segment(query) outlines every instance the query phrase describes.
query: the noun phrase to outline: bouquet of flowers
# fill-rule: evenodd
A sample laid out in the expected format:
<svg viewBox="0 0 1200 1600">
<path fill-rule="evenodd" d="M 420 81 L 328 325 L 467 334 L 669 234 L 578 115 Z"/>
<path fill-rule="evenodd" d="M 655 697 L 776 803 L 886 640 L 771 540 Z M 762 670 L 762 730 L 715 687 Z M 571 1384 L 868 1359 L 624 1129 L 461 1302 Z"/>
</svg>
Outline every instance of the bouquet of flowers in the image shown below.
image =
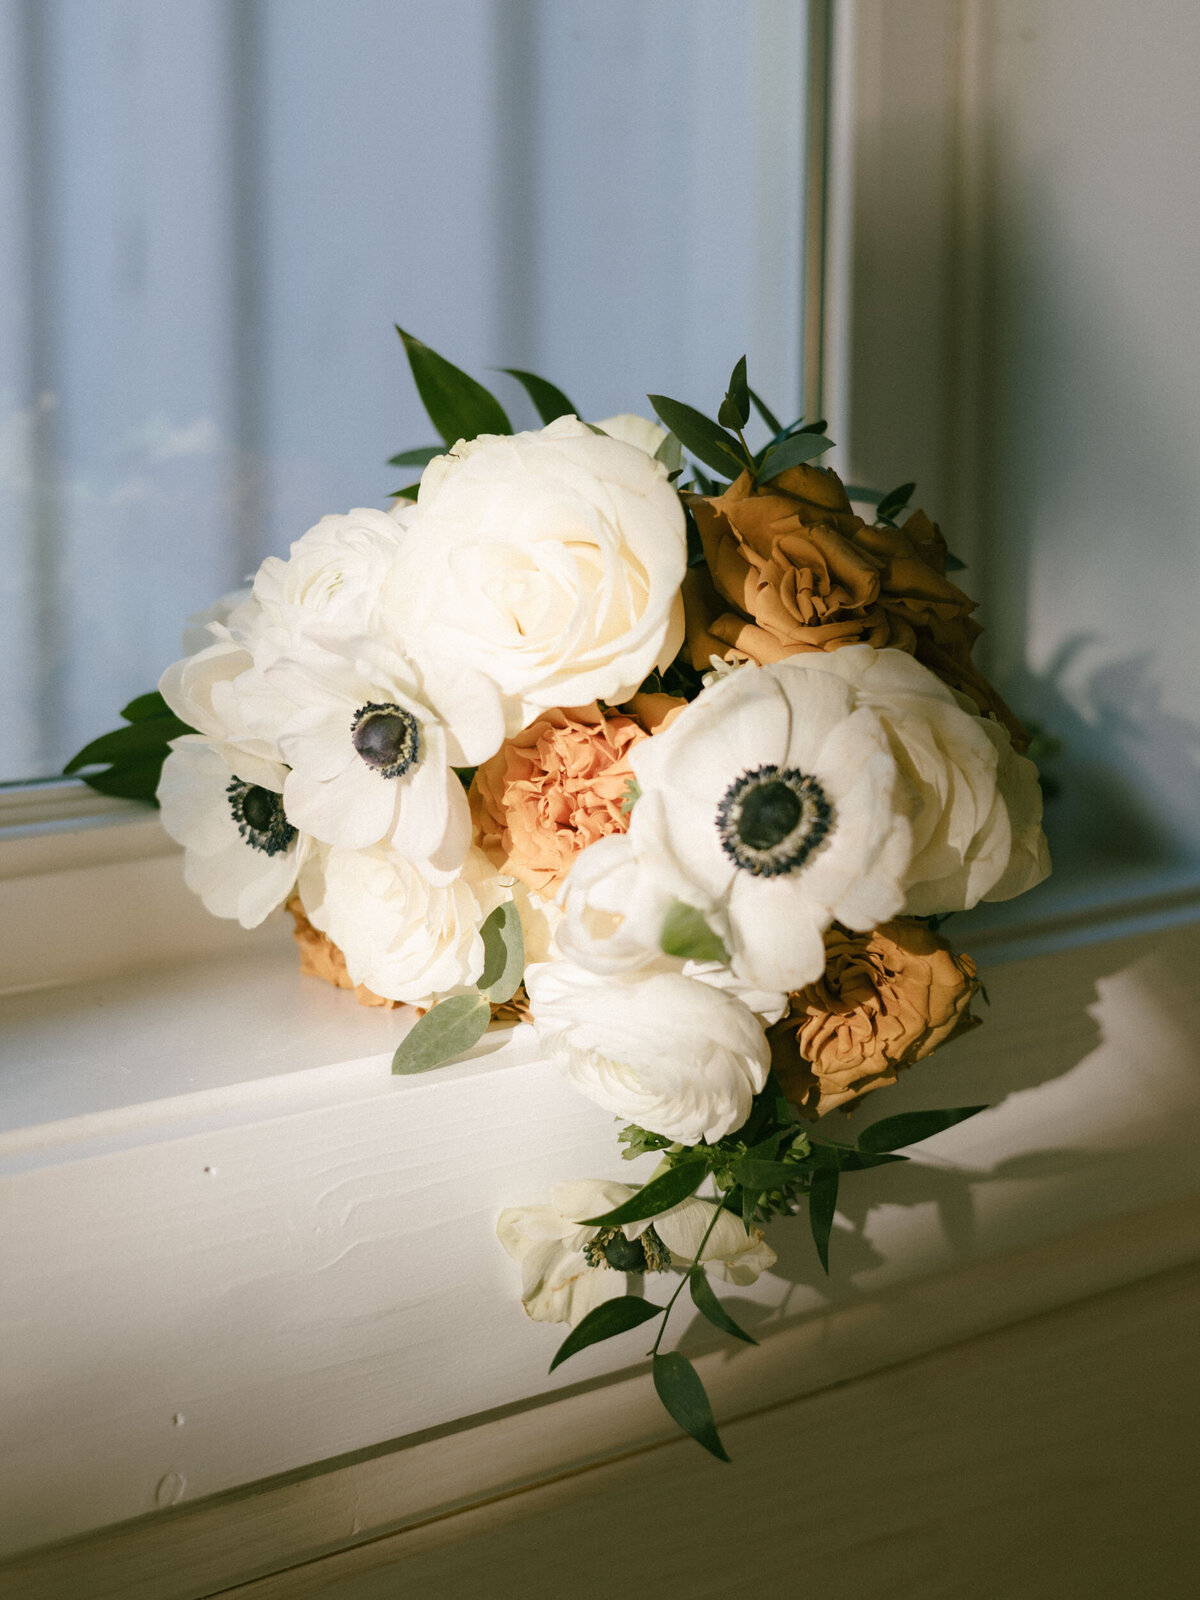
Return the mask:
<svg viewBox="0 0 1200 1600">
<path fill-rule="evenodd" d="M 712 1289 L 709 1275 L 746 1284 L 775 1261 L 763 1225 L 804 1209 L 824 1266 L 841 1173 L 876 1165 L 981 1107 L 898 1115 L 869 1125 L 852 1145 L 818 1133 L 829 1111 L 848 1108 L 975 1024 L 976 967 L 939 933 L 946 914 L 1023 893 L 1049 872 L 1038 781 L 1024 729 L 970 659 L 979 630 L 938 527 L 910 504 L 912 483 L 883 496 L 848 489 L 816 460 L 831 446 L 820 422 L 781 425 L 735 366 L 715 419 L 667 396 L 649 396 L 659 422 L 628 414 L 589 424 L 553 384 L 516 370 L 545 426 L 518 434 L 491 393 L 418 340 L 401 333 L 415 382 L 443 444 L 401 453 L 392 464 L 424 468 L 391 506 L 328 516 L 193 625 L 185 657 L 68 766 L 104 791 L 157 799 L 167 831 L 184 847 L 186 880 L 210 911 L 252 927 L 283 906 L 294 914 L 303 966 L 375 1004 L 416 1008 L 393 1070 L 422 1073 L 462 1055 L 492 1026 L 532 1024 L 541 1050 L 581 1092 L 617 1117 L 626 1155 L 659 1154 L 657 1173 L 641 1186 L 582 1179 L 500 1217 L 498 1237 L 521 1269 L 527 1314 L 572 1326 L 554 1361 L 657 1318 L 652 1378 L 671 1416 L 716 1456 L 725 1456 L 698 1373 L 681 1353 L 661 1349 L 670 1313 L 686 1284 L 695 1309 L 729 1337 L 749 1340 Z M 678 1275 L 665 1305 L 640 1292 L 656 1273 Z"/>
</svg>

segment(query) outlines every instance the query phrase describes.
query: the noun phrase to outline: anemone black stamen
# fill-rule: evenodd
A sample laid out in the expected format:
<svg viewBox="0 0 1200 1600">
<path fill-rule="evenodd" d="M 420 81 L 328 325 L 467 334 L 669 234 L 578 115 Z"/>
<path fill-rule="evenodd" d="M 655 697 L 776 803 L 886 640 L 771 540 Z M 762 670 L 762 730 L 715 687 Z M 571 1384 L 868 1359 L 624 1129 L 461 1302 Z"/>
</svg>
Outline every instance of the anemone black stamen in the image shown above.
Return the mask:
<svg viewBox="0 0 1200 1600">
<path fill-rule="evenodd" d="M 603 1228 L 583 1246 L 583 1255 L 588 1265 L 594 1268 L 609 1268 L 617 1271 L 638 1273 L 666 1271 L 671 1263 L 671 1253 L 651 1226 L 647 1228 L 635 1239 L 628 1239 L 620 1227 Z"/>
<path fill-rule="evenodd" d="M 234 778 L 226 788 L 231 813 L 241 837 L 251 847 L 273 856 L 289 848 L 297 836 L 297 829 L 288 822 L 283 807 L 282 796 L 272 790 Z"/>
<path fill-rule="evenodd" d="M 765 765 L 742 774 L 730 786 L 717 808 L 716 824 L 723 849 L 738 867 L 757 876 L 769 877 L 792 873 L 800 869 L 828 836 L 835 823 L 834 809 L 816 778 L 795 769 Z"/>
<path fill-rule="evenodd" d="M 392 779 L 402 776 L 417 764 L 421 755 L 420 727 L 414 714 L 393 703 L 371 703 L 364 704 L 355 712 L 351 725 L 351 737 L 356 751 L 367 766 L 384 778 Z"/>
</svg>

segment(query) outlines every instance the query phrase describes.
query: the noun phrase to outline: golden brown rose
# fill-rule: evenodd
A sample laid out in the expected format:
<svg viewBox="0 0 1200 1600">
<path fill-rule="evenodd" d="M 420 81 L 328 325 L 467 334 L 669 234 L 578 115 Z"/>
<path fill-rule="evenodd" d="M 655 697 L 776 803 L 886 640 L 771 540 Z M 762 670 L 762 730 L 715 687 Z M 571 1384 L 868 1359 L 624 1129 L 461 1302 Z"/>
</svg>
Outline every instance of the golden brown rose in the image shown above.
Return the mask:
<svg viewBox="0 0 1200 1600">
<path fill-rule="evenodd" d="M 694 668 L 705 670 L 713 653 L 769 664 L 806 651 L 831 650 L 853 642 L 905 650 L 1008 727 L 1019 750 L 1028 744 L 1027 732 L 971 662 L 971 651 L 981 629 L 971 616 L 975 603 L 946 577 L 946 547 L 939 530 L 921 511 L 913 513 L 901 528 L 869 525 L 854 513 L 840 479 L 831 471 L 803 464 L 758 487 L 746 472 L 719 497 L 687 496 L 703 545 L 708 570 L 690 569 L 684 589 L 688 652 Z"/>
<path fill-rule="evenodd" d="M 624 808 L 633 774 L 627 757 L 632 746 L 669 720 L 686 703 L 671 695 L 637 695 L 624 711 L 602 710 L 598 705 L 548 710 L 513 738 L 477 770 L 468 795 L 481 846 L 495 866 L 521 880 L 541 896 L 552 896 L 581 850 L 606 835 L 625 832 L 629 820 Z"/>
<path fill-rule="evenodd" d="M 359 1004 L 372 1007 L 398 1008 L 403 1002 L 381 997 L 362 985 L 355 985 L 349 975 L 342 950 L 309 922 L 298 896 L 293 896 L 287 903 L 286 909 L 291 912 L 294 922 L 294 936 L 299 948 L 301 972 L 329 983 L 338 988 L 353 991 Z"/>
<path fill-rule="evenodd" d="M 821 979 L 790 997 L 788 1013 L 768 1030 L 774 1068 L 789 1100 L 812 1119 L 879 1087 L 896 1082 L 897 1071 L 925 1057 L 942 1044 L 977 1025 L 969 1006 L 979 986 L 975 965 L 968 956 L 958 955 L 922 922 L 898 918 L 869 934 L 853 934 L 835 927 L 826 936 L 827 967 Z"/>
</svg>

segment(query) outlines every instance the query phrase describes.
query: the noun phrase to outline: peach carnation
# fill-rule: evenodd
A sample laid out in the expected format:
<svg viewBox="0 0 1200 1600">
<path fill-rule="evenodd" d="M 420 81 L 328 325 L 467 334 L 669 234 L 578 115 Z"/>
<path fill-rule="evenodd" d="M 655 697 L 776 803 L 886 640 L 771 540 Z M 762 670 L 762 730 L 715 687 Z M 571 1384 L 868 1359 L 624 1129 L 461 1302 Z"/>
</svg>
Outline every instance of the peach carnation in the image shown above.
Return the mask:
<svg viewBox="0 0 1200 1600">
<path fill-rule="evenodd" d="M 628 759 L 632 746 L 667 723 L 687 702 L 665 694 L 637 695 L 622 712 L 597 705 L 547 710 L 505 744 L 475 774 L 469 797 L 480 845 L 494 865 L 518 878 L 543 898 L 552 896 L 581 851 L 602 837 L 627 830 L 629 790 L 633 775 Z"/>
<path fill-rule="evenodd" d="M 900 918 L 868 934 L 850 933 L 836 926 L 826 936 L 827 969 L 818 981 L 791 995 L 786 1015 L 768 1030 L 774 1067 L 786 1096 L 806 1115 L 817 1118 L 879 1087 L 895 1083 L 898 1072 L 979 1023 L 970 1013 L 970 1002 L 979 988 L 975 965 L 968 955 L 956 955 L 948 944 L 918 920 Z"/>
</svg>

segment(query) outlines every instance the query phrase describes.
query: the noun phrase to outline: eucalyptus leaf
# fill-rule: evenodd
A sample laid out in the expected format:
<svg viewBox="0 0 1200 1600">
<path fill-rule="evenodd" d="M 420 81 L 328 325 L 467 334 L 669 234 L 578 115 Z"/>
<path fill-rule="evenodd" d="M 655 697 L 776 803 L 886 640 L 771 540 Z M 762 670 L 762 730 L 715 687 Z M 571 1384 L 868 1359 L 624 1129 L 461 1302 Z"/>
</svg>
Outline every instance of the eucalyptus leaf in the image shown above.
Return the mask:
<svg viewBox="0 0 1200 1600">
<path fill-rule="evenodd" d="M 582 1226 L 612 1227 L 650 1218 L 671 1209 L 696 1192 L 708 1171 L 708 1163 L 699 1158 L 680 1162 L 650 1181 L 629 1199 L 601 1216 L 579 1220 Z"/>
<path fill-rule="evenodd" d="M 126 722 L 138 722 L 155 718 L 169 717 L 174 715 L 159 691 L 155 690 L 137 697 L 126 705 L 119 714 Z"/>
<path fill-rule="evenodd" d="M 913 481 L 903 484 L 883 495 L 877 504 L 877 515 L 882 519 L 890 518 L 907 506 L 916 488 L 916 483 Z"/>
<path fill-rule="evenodd" d="M 486 1031 L 491 1015 L 489 1002 L 481 996 L 468 995 L 453 996 L 438 1003 L 418 1020 L 401 1042 L 393 1056 L 392 1073 L 399 1075 L 414 1075 L 428 1071 L 455 1059 L 476 1044 Z"/>
<path fill-rule="evenodd" d="M 664 1407 L 680 1427 L 720 1461 L 729 1462 L 729 1457 L 719 1437 L 710 1403 L 700 1377 L 689 1360 L 678 1351 L 653 1355 L 652 1376 L 657 1393 Z"/>
<path fill-rule="evenodd" d="M 747 392 L 752 403 L 764 424 L 773 434 L 778 434 L 781 430 L 781 425 L 778 419 L 766 405 L 759 395 L 752 389 L 748 388 Z"/>
<path fill-rule="evenodd" d="M 722 940 L 709 926 L 701 912 L 696 908 L 676 900 L 664 918 L 659 943 L 665 953 L 681 959 L 728 962 L 728 953 Z"/>
<path fill-rule="evenodd" d="M 864 1129 L 858 1140 L 858 1150 L 869 1153 L 887 1153 L 928 1138 L 987 1109 L 985 1104 L 964 1107 L 903 1113 L 881 1120 Z"/>
<path fill-rule="evenodd" d="M 520 369 L 502 368 L 502 370 L 521 384 L 532 402 L 543 424 L 548 424 L 565 415 L 578 415 L 577 408 L 555 385 L 533 373 Z"/>
<path fill-rule="evenodd" d="M 397 326 L 419 395 L 434 426 L 448 446 L 462 440 L 471 440 L 482 434 L 512 434 L 511 424 L 501 405 L 487 389 L 416 338 Z"/>
<path fill-rule="evenodd" d="M 683 446 L 706 465 L 729 479 L 736 478 L 748 466 L 739 441 L 713 421 L 685 403 L 651 393 L 648 398 L 664 425 L 677 436 Z"/>
<path fill-rule="evenodd" d="M 522 928 L 515 903 L 508 901 L 492 910 L 480 929 L 485 951 L 484 968 L 477 985 L 492 1004 L 503 1004 L 511 999 L 524 975 L 525 958 Z"/>
<path fill-rule="evenodd" d="M 840 1174 L 837 1167 L 818 1169 L 813 1175 L 809 1195 L 809 1221 L 813 1239 L 824 1271 L 829 1272 L 829 1246 L 831 1230 L 837 1202 Z"/>
<path fill-rule="evenodd" d="M 778 476 L 784 471 L 812 460 L 832 447 L 833 442 L 824 435 L 801 432 L 797 432 L 769 450 L 760 465 L 760 476 L 767 481 Z"/>
<path fill-rule="evenodd" d="M 736 431 L 744 427 L 747 419 L 742 416 L 740 409 L 732 398 L 727 394 L 722 400 L 719 407 L 717 417 L 718 423 L 725 428 Z"/>
<path fill-rule="evenodd" d="M 553 1372 L 561 1363 L 584 1348 L 630 1330 L 658 1316 L 662 1311 L 662 1307 L 635 1296 L 625 1296 L 607 1300 L 586 1314 L 560 1345 L 550 1365 L 549 1371 Z"/>
<path fill-rule="evenodd" d="M 756 1345 L 758 1341 L 740 1327 L 724 1307 L 714 1291 L 703 1266 L 698 1264 L 689 1271 L 689 1288 L 693 1302 L 702 1315 L 717 1328 L 731 1336 L 752 1345 Z"/>
<path fill-rule="evenodd" d="M 415 466 L 424 467 L 437 456 L 445 453 L 445 444 L 440 444 L 417 448 L 399 453 L 388 460 L 387 465 L 398 467 L 411 467 Z"/>
</svg>

